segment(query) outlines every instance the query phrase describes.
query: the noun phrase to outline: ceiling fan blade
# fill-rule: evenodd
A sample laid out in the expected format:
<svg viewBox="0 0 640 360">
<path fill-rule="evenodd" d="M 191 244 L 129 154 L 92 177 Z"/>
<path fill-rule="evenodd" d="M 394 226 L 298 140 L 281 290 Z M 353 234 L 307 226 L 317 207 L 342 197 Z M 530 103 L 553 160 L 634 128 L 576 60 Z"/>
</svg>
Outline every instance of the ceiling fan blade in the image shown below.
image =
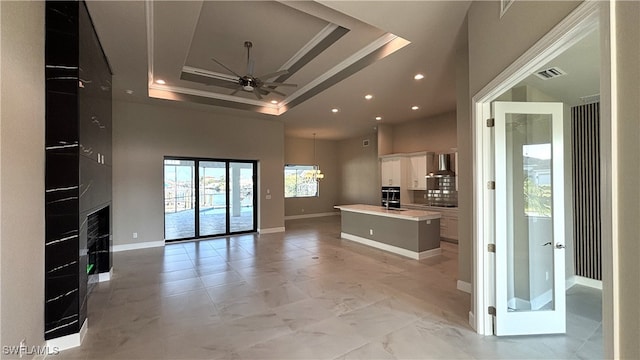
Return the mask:
<svg viewBox="0 0 640 360">
<path fill-rule="evenodd" d="M 232 96 L 236 94 L 236 93 L 242 89 L 241 85 L 240 87 L 239 85 L 230 95 Z"/>
<path fill-rule="evenodd" d="M 287 83 L 269 82 L 264 82 L 261 84 L 268 86 L 278 87 L 279 86 L 291 87 L 295 87 L 299 86 L 297 84 Z"/>
<path fill-rule="evenodd" d="M 281 92 L 274 89 L 268 88 L 260 88 L 260 90 L 268 94 L 269 93 L 274 93 L 284 97 L 288 96 L 286 94 Z"/>
<path fill-rule="evenodd" d="M 239 75 L 235 72 L 219 61 L 214 58 L 210 58 L 219 65 L 226 69 L 227 71 L 231 72 L 231 73 L 239 78 L 243 77 Z"/>
<path fill-rule="evenodd" d="M 238 86 L 237 82 L 235 83 L 228 82 L 228 83 L 220 81 L 221 82 L 209 82 L 203 83 L 204 85 L 209 86 L 213 86 L 225 88 L 230 89 L 234 89 Z"/>
<path fill-rule="evenodd" d="M 261 100 L 263 99 L 261 98 L 263 98 L 256 87 L 255 89 L 254 87 L 253 92 L 258 99 Z"/>
<path fill-rule="evenodd" d="M 268 79 L 276 77 L 283 75 L 288 74 L 288 70 L 282 70 L 280 71 L 274 72 L 259 76 L 256 76 L 256 78 L 263 79 Z"/>
</svg>

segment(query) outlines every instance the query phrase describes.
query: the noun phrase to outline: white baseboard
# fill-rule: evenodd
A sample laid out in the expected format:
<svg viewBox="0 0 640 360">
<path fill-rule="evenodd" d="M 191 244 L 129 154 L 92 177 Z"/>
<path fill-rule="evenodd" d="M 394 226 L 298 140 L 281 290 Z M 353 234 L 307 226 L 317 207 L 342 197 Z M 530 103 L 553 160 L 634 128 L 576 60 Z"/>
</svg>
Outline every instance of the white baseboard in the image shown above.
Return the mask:
<svg viewBox="0 0 640 360">
<path fill-rule="evenodd" d="M 568 289 L 574 286 L 575 285 L 580 285 L 602 290 L 602 281 L 580 276 L 575 275 L 570 277 L 566 280 L 566 289 Z"/>
<path fill-rule="evenodd" d="M 434 248 L 436 249 L 432 249 L 417 253 L 418 255 L 418 260 L 420 260 L 436 256 L 440 255 L 442 253 L 441 248 Z"/>
<path fill-rule="evenodd" d="M 507 303 L 507 307 L 514 309 L 525 309 L 538 310 L 548 303 L 553 300 L 553 289 L 549 289 L 549 290 L 542 294 L 530 300 L 528 300 L 516 297 L 509 299 Z"/>
<path fill-rule="evenodd" d="M 113 245 L 112 251 L 115 252 L 134 250 L 150 248 L 159 247 L 164 247 L 165 243 L 164 241 L 152 241 L 148 242 L 144 242 L 125 244 Z"/>
<path fill-rule="evenodd" d="M 340 215 L 340 212 L 325 212 L 321 213 L 307 214 L 285 216 L 284 219 L 287 220 L 301 219 L 310 218 L 324 217 L 329 216 L 333 216 Z"/>
<path fill-rule="evenodd" d="M 472 287 L 470 283 L 459 280 L 457 280 L 457 289 L 466 293 L 467 293 L 471 294 L 472 290 Z"/>
<path fill-rule="evenodd" d="M 354 235 L 342 232 L 341 233 L 341 238 L 359 243 L 403 256 L 408 257 L 412 259 L 419 260 L 439 255 L 441 254 L 441 248 L 436 248 L 421 252 L 417 252 L 386 244 L 377 241 L 364 238 Z"/>
<path fill-rule="evenodd" d="M 531 301 L 516 297 L 515 297 L 508 299 L 507 304 L 508 308 L 515 309 L 527 309 L 531 308 Z"/>
<path fill-rule="evenodd" d="M 98 282 L 103 282 L 110 281 L 113 275 L 113 268 L 112 268 L 107 272 L 99 273 L 98 276 Z"/>
<path fill-rule="evenodd" d="M 48 349 L 50 355 L 54 355 L 59 351 L 61 351 L 81 346 L 88 329 L 88 319 L 85 320 L 79 332 L 79 333 L 72 334 L 53 339 L 47 340 L 45 344 L 45 348 Z"/>
<path fill-rule="evenodd" d="M 276 233 L 285 232 L 285 227 L 275 227 L 277 228 L 272 228 L 258 229 L 258 233 L 261 234 L 265 234 Z"/>
<path fill-rule="evenodd" d="M 473 330 L 477 331 L 477 325 L 475 320 L 475 316 L 473 312 L 471 311 L 469 311 L 468 316 L 468 320 L 469 324 Z"/>
<path fill-rule="evenodd" d="M 531 309 L 534 310 L 538 310 L 548 303 L 553 300 L 553 289 L 549 289 L 549 290 L 542 294 L 536 297 L 531 300 Z"/>
</svg>

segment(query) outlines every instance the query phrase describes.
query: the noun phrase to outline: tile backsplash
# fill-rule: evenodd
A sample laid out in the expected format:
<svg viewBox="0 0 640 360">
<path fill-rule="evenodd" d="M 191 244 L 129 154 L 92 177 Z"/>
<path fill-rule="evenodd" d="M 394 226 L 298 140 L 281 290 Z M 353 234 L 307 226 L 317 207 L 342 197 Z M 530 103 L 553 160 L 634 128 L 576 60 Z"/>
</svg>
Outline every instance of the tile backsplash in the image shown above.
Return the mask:
<svg viewBox="0 0 640 360">
<path fill-rule="evenodd" d="M 422 204 L 434 206 L 446 206 L 448 207 L 457 206 L 458 202 L 458 195 L 455 186 L 455 176 L 448 176 L 435 179 L 435 186 L 425 191 L 420 190 L 418 191 L 413 191 L 413 195 L 412 202 L 416 204 Z"/>
</svg>

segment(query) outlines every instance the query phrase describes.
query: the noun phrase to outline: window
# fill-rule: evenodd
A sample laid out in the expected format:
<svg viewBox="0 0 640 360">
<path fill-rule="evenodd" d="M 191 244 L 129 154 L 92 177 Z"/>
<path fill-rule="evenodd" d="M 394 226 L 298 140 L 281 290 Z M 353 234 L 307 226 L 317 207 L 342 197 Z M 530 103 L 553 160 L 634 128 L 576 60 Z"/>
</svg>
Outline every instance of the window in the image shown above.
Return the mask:
<svg viewBox="0 0 640 360">
<path fill-rule="evenodd" d="M 312 165 L 285 165 L 285 170 L 284 174 L 285 178 L 285 198 L 300 197 L 313 197 L 318 196 L 318 182 L 315 175 L 318 166 Z"/>
<path fill-rule="evenodd" d="M 552 151 L 551 143 L 545 143 L 541 144 L 527 144 L 523 145 L 524 185 L 525 214 L 528 216 L 547 217 L 552 217 Z"/>
</svg>

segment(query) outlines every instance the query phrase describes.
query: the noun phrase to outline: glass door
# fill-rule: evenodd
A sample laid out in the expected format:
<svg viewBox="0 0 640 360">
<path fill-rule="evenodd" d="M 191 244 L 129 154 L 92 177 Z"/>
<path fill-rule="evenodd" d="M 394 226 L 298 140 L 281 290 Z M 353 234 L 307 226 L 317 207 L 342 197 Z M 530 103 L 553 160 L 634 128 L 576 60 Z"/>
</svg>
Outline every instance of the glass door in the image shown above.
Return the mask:
<svg viewBox="0 0 640 360">
<path fill-rule="evenodd" d="M 255 168 L 253 163 L 249 162 L 230 162 L 229 166 L 230 186 L 229 196 L 230 204 L 229 210 L 230 214 L 229 221 L 229 230 L 231 233 L 247 231 L 251 230 L 255 228 L 255 201 L 254 190 L 255 186 L 254 182 Z"/>
<path fill-rule="evenodd" d="M 256 231 L 257 223 L 256 207 L 257 203 L 257 161 L 242 161 L 210 159 L 167 158 L 164 160 L 165 240 L 179 240 Z"/>
<path fill-rule="evenodd" d="M 495 286 L 496 306 L 495 335 L 518 335 L 564 333 L 566 328 L 565 283 L 563 142 L 562 125 L 563 103 L 546 103 L 494 102 L 495 128 L 495 233 L 495 269 L 496 279 Z"/>
<path fill-rule="evenodd" d="M 172 240 L 184 238 L 191 238 L 196 236 L 196 229 L 194 213 L 196 196 L 195 179 L 195 161 L 191 160 L 166 159 L 164 162 L 164 194 L 165 204 L 164 208 L 165 224 L 165 240 Z"/>
<path fill-rule="evenodd" d="M 227 176 L 226 163 L 217 161 L 199 161 L 199 197 L 198 212 L 199 236 L 207 236 L 218 235 L 227 233 L 227 224 L 226 220 L 227 216 Z"/>
</svg>

